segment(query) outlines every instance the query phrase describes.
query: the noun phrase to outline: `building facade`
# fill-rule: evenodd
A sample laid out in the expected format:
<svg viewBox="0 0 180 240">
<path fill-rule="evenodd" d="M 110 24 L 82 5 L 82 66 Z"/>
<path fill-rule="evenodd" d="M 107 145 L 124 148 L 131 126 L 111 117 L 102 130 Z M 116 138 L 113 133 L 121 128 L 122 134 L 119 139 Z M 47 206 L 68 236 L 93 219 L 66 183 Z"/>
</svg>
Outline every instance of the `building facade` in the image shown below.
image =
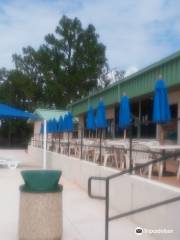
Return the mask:
<svg viewBox="0 0 180 240">
<path fill-rule="evenodd" d="M 100 98 L 102 98 L 106 107 L 106 115 L 108 122 L 108 127 L 105 134 L 109 137 L 120 137 L 122 134 L 118 126 L 118 120 L 119 102 L 122 95 L 125 94 L 130 98 L 131 110 L 133 117 L 133 136 L 140 138 L 153 138 L 158 137 L 158 128 L 152 121 L 153 98 L 155 83 L 157 79 L 161 78 L 165 80 L 168 89 L 168 93 L 172 117 L 172 121 L 164 126 L 166 134 L 166 139 L 169 140 L 180 143 L 180 121 L 178 120 L 180 117 L 180 51 L 141 70 L 130 76 L 88 96 L 77 101 L 72 104 L 68 105 L 68 110 L 71 110 L 74 116 L 78 117 L 80 126 L 86 128 L 86 116 L 87 110 L 90 105 L 95 109 L 96 109 Z"/>
</svg>

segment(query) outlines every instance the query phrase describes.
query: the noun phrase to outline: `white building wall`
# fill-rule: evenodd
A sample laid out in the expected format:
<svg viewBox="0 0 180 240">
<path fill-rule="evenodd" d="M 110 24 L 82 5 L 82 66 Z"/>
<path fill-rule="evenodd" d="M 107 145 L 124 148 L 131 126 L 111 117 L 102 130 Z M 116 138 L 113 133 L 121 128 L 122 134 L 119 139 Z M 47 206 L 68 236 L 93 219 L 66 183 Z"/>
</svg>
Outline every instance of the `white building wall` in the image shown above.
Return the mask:
<svg viewBox="0 0 180 240">
<path fill-rule="evenodd" d="M 110 181 L 110 207 L 114 215 L 118 214 L 151 204 L 166 200 L 180 195 L 180 188 L 173 187 L 153 180 L 146 179 L 142 177 L 130 175 L 125 175 L 127 176 L 119 177 Z M 75 158 L 47 151 L 47 165 L 48 169 L 58 169 L 62 171 L 62 176 L 76 184 L 86 191 L 88 188 L 88 179 L 92 176 L 107 176 L 118 172 L 119 171 Z M 142 228 L 153 229 L 172 229 L 174 234 L 153 234 L 153 239 L 162 240 L 176 240 L 180 239 L 180 230 L 179 226 L 180 216 L 180 201 L 159 207 L 140 213 L 131 216 L 130 219 Z M 92 183 L 92 194 L 104 196 L 105 185 L 103 181 L 98 181 Z M 36 160 L 42 163 L 42 150 L 38 148 L 29 147 L 28 152 L 34 160 Z"/>
<path fill-rule="evenodd" d="M 35 122 L 34 123 L 34 136 L 38 135 L 40 133 L 41 125 L 41 121 L 37 121 Z"/>
</svg>

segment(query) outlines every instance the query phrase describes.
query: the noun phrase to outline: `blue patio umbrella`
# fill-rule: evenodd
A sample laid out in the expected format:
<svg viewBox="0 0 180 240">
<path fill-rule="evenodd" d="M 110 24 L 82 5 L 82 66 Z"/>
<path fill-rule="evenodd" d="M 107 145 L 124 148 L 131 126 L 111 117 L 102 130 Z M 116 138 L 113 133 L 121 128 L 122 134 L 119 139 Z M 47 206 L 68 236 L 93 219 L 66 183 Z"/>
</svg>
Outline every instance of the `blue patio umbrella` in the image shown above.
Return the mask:
<svg viewBox="0 0 180 240">
<path fill-rule="evenodd" d="M 68 117 L 66 113 L 63 119 L 63 126 L 62 124 L 63 128 L 63 132 L 67 132 L 67 123 L 68 125 L 67 121 L 69 121 L 67 119 Z"/>
<path fill-rule="evenodd" d="M 105 110 L 105 106 L 103 101 L 101 100 L 100 100 L 97 108 L 97 112 L 95 122 L 97 130 L 98 129 L 102 129 L 107 127 L 107 123 Z"/>
<path fill-rule="evenodd" d="M 118 124 L 120 129 L 124 130 L 124 140 L 126 137 L 126 130 L 131 127 L 132 120 L 130 108 L 129 100 L 128 96 L 124 95 L 123 95 L 120 100 L 119 107 L 119 119 Z M 130 167 L 131 169 L 133 165 L 132 160 L 132 134 L 130 130 L 130 149 L 129 153 Z"/>
<path fill-rule="evenodd" d="M 125 94 L 123 97 L 122 95 L 119 105 L 119 128 L 123 129 L 124 130 L 129 128 L 131 124 L 132 119 L 131 116 L 130 108 L 129 99 Z"/>
<path fill-rule="evenodd" d="M 11 107 L 5 104 L 0 104 L 0 119 L 13 118 L 30 119 L 35 120 L 39 118 L 35 115 L 26 111 L 23 111 L 19 109 Z"/>
<path fill-rule="evenodd" d="M 53 137 L 55 140 L 56 143 L 56 135 L 55 135 L 57 132 L 58 131 L 57 126 L 57 122 L 55 118 L 54 117 L 51 121 L 51 126 L 52 140 L 51 138 L 52 142 L 52 147 L 53 145 Z"/>
<path fill-rule="evenodd" d="M 57 129 L 59 133 L 63 132 L 63 119 L 62 115 L 59 119 L 58 124 L 57 122 L 58 126 L 58 129 Z"/>
<path fill-rule="evenodd" d="M 102 129 L 105 129 L 107 127 L 107 123 L 105 110 L 105 106 L 103 101 L 101 100 L 100 100 L 97 108 L 97 112 L 95 121 L 96 125 L 96 128 L 99 129 L 100 129 L 100 155 L 99 153 L 100 165 L 101 163 L 101 147 L 102 133 Z"/>
<path fill-rule="evenodd" d="M 94 130 L 96 126 L 95 125 L 95 120 L 94 111 L 92 107 L 90 106 L 88 109 L 86 121 L 86 125 L 87 129 Z"/>
<path fill-rule="evenodd" d="M 168 95 L 166 86 L 164 80 L 160 79 L 161 80 L 157 80 L 155 86 L 155 90 L 153 106 L 153 122 L 159 124 L 160 130 L 160 143 L 162 144 L 164 141 L 164 132 L 162 126 L 163 124 L 168 123 L 171 119 L 171 115 L 169 103 L 168 99 Z"/>
<path fill-rule="evenodd" d="M 88 109 L 86 121 L 86 125 L 87 129 L 92 130 L 90 131 L 95 130 L 95 120 L 94 111 L 92 107 L 90 106 Z"/>
<path fill-rule="evenodd" d="M 51 120 L 48 120 L 47 123 L 47 134 L 50 133 L 51 133 L 51 128 L 52 128 L 51 124 Z"/>
<path fill-rule="evenodd" d="M 67 124 L 67 132 L 72 132 L 73 130 L 73 116 L 71 112 L 70 111 L 67 115 L 67 120 L 66 118 Z"/>
<path fill-rule="evenodd" d="M 73 131 L 73 117 L 71 112 L 68 112 L 64 117 L 64 131 L 68 133 L 68 155 L 69 153 L 69 133 Z"/>
<path fill-rule="evenodd" d="M 58 131 L 58 126 L 57 122 L 55 118 L 53 118 L 52 123 L 52 133 L 57 133 Z"/>
<path fill-rule="evenodd" d="M 170 105 L 169 107 L 168 96 L 167 89 L 164 80 L 161 79 L 161 80 L 156 81 L 155 88 L 155 92 L 153 106 L 153 122 L 162 124 L 165 123 L 169 122 L 171 120 Z"/>
<path fill-rule="evenodd" d="M 60 134 L 63 133 L 63 118 L 64 117 L 60 116 L 59 120 L 57 124 L 58 124 L 57 130 L 59 134 L 59 153 L 60 151 Z"/>
</svg>

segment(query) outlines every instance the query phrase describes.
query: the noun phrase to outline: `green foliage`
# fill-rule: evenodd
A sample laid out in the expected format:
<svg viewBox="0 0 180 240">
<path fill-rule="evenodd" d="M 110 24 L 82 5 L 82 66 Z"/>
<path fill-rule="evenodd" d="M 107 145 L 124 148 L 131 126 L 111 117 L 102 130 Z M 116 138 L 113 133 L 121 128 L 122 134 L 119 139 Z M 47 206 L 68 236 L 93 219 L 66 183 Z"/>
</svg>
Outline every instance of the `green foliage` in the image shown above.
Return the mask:
<svg viewBox="0 0 180 240">
<path fill-rule="evenodd" d="M 54 103 L 59 107 L 65 107 L 71 100 L 74 101 L 82 95 L 86 95 L 91 89 L 96 88 L 98 84 L 97 79 L 101 75 L 103 67 L 106 63 L 105 50 L 105 46 L 97 40 L 99 37 L 93 25 L 88 25 L 87 28 L 83 29 L 81 23 L 77 18 L 71 19 L 65 16 L 63 16 L 56 28 L 55 34 L 48 34 L 45 38 L 45 43 L 36 51 L 31 47 L 24 48 L 22 56 L 14 54 L 13 58 L 16 68 L 29 78 L 30 78 L 35 86 L 34 101 L 38 104 L 42 103 L 51 105 Z"/>
<path fill-rule="evenodd" d="M 55 105 L 60 108 L 65 108 L 70 102 L 88 94 L 92 89 L 96 89 L 98 86 L 98 79 L 107 63 L 105 55 L 105 46 L 99 42 L 99 37 L 94 26 L 90 24 L 84 29 L 79 19 L 75 18 L 73 19 L 63 16 L 59 22 L 54 34 L 48 34 L 45 38 L 44 44 L 43 44 L 36 50 L 30 46 L 26 47 L 22 49 L 22 55 L 14 54 L 13 59 L 16 69 L 8 71 L 5 69 L 0 69 L 0 102 L 31 111 L 38 107 Z M 18 127 L 18 123 L 12 125 Z M 4 125 L 4 129 L 8 128 L 8 126 Z M 23 127 L 19 132 L 23 133 Z M 29 132 L 28 127 L 25 132 Z"/>
</svg>

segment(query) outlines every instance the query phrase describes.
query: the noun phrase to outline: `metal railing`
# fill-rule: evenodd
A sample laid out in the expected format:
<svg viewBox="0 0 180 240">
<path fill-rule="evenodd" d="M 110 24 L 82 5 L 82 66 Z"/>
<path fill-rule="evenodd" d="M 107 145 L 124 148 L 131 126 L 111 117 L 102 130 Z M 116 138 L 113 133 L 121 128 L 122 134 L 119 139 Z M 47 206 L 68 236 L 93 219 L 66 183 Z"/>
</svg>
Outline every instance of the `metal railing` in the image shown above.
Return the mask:
<svg viewBox="0 0 180 240">
<path fill-rule="evenodd" d="M 130 215 L 145 211 L 164 205 L 172 203 L 178 201 L 180 201 L 180 196 L 179 196 L 162 201 L 133 210 L 109 217 L 109 201 L 110 203 L 109 194 L 109 186 L 110 180 L 114 179 L 115 178 L 120 177 L 126 174 L 132 173 L 132 171 L 140 170 L 140 169 L 148 166 L 152 164 L 155 164 L 161 162 L 165 162 L 165 161 L 170 159 L 171 158 L 175 158 L 180 157 L 180 151 L 177 151 L 179 152 L 164 155 L 164 156 L 154 160 L 148 162 L 143 164 L 140 166 L 136 166 L 130 169 L 105 177 L 101 177 L 93 176 L 88 179 L 88 193 L 89 197 L 96 199 L 103 200 L 105 200 L 105 240 L 109 240 L 109 222 L 113 220 L 119 219 Z M 91 189 L 91 185 L 92 181 L 105 181 L 105 196 L 100 196 L 92 195 Z"/>
</svg>

